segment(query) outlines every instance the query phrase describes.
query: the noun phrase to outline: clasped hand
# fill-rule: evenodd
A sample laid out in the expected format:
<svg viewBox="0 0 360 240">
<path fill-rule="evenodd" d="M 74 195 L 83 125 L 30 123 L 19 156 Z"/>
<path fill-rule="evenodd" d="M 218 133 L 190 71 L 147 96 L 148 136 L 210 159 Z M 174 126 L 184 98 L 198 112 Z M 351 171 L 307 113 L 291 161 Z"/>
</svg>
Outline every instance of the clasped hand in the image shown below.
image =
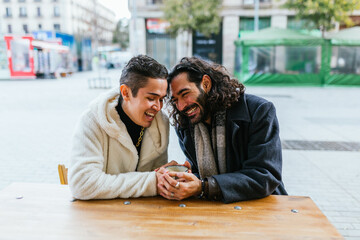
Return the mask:
<svg viewBox="0 0 360 240">
<path fill-rule="evenodd" d="M 195 195 L 199 195 L 201 192 L 201 181 L 193 174 L 189 171 L 188 173 L 182 172 L 170 172 L 164 168 L 167 166 L 174 165 L 180 165 L 174 160 L 167 164 L 155 170 L 157 178 L 157 190 L 158 194 L 168 199 L 173 200 L 181 200 Z M 186 161 L 183 165 L 190 169 L 190 163 Z"/>
</svg>

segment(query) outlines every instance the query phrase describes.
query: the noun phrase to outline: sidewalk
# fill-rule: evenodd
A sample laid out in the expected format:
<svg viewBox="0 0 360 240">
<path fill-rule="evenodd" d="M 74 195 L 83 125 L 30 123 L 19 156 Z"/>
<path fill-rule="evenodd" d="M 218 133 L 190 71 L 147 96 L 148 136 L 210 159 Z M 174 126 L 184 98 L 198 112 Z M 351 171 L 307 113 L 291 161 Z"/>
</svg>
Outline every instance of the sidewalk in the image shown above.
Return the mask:
<svg viewBox="0 0 360 240">
<path fill-rule="evenodd" d="M 247 92 L 261 96 L 271 101 L 275 104 L 280 125 L 282 143 L 292 140 L 297 140 L 304 146 L 303 150 L 283 149 L 283 176 L 286 189 L 290 195 L 301 195 L 310 196 L 341 234 L 348 240 L 360 239 L 360 149 L 359 145 L 360 141 L 360 88 L 338 87 L 284 88 L 262 87 L 248 87 Z M 358 146 L 350 151 L 338 151 L 336 147 L 339 142 L 343 144 Z M 317 142 L 326 142 L 326 150 L 307 150 Z"/>
<path fill-rule="evenodd" d="M 248 87 L 246 91 L 263 97 L 273 102 L 276 106 L 284 149 L 283 154 L 283 176 L 286 189 L 290 195 L 303 195 L 310 196 L 343 236 L 348 240 L 360 239 L 360 149 L 356 149 L 360 141 L 360 88 L 327 87 L 323 88 Z M 107 89 L 89 89 L 87 80 L 92 77 L 96 77 L 98 73 L 84 72 L 75 74 L 68 78 L 52 80 L 0 81 L 0 150 L 0 189 L 15 181 L 58 183 L 57 163 L 68 163 L 72 132 L 78 119 L 90 101 Z M 178 144 L 176 135 L 172 128 L 170 137 L 169 158 L 182 162 L 184 158 Z M 121 70 L 111 70 L 101 75 L 110 77 L 112 86 L 118 86 Z M 342 145 L 347 151 L 338 151 Z"/>
</svg>

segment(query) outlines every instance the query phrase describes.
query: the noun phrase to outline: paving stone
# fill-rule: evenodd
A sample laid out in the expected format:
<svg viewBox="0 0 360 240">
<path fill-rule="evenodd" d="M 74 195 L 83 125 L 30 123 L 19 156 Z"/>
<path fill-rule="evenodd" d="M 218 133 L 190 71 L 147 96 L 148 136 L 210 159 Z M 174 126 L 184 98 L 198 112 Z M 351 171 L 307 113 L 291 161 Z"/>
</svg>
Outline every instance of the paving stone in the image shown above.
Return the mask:
<svg viewBox="0 0 360 240">
<path fill-rule="evenodd" d="M 360 230 L 354 230 L 348 229 L 350 230 L 346 230 L 338 229 L 339 233 L 343 235 L 347 240 L 351 239 L 355 239 L 359 240 L 360 238 Z"/>
<path fill-rule="evenodd" d="M 355 228 L 353 224 L 347 223 L 334 223 L 334 226 L 339 230 L 354 230 Z"/>
<path fill-rule="evenodd" d="M 360 230 L 360 223 L 354 223 L 353 225 L 355 229 Z"/>
</svg>

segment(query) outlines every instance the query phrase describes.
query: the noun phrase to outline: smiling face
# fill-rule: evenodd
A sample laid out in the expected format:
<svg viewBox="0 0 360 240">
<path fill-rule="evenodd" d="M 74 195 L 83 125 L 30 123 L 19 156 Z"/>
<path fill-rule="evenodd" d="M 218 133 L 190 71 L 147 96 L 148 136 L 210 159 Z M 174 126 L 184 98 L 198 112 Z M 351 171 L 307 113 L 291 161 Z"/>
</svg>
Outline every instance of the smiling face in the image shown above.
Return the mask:
<svg viewBox="0 0 360 240">
<path fill-rule="evenodd" d="M 202 121 L 209 123 L 211 122 L 210 118 L 208 115 L 208 111 L 206 111 L 206 93 L 210 90 L 211 86 L 211 82 L 210 78 L 205 74 L 200 85 L 199 89 L 194 82 L 188 82 L 188 75 L 186 72 L 182 72 L 172 79 L 170 86 L 172 95 L 171 100 L 176 107 L 183 115 L 187 116 L 192 124 L 198 123 Z"/>
<path fill-rule="evenodd" d="M 160 111 L 163 106 L 163 101 L 166 96 L 167 92 L 167 83 L 166 79 L 158 78 L 148 78 L 147 84 L 143 87 L 138 90 L 136 96 L 133 95 L 130 88 L 124 84 L 120 86 L 120 90 L 123 98 L 122 105 L 123 110 L 134 123 L 145 128 L 149 127 L 154 119 L 156 114 Z"/>
</svg>

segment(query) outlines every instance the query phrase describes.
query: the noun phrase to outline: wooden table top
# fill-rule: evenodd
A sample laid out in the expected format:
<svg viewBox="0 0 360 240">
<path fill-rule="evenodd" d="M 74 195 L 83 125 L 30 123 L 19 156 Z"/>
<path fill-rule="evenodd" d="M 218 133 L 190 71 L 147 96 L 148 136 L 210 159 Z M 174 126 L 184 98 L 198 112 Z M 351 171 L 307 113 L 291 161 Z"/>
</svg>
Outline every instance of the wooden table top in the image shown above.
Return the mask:
<svg viewBox="0 0 360 240">
<path fill-rule="evenodd" d="M 78 200 L 73 201 L 68 186 L 62 185 L 23 183 L 14 183 L 0 192 L 0 239 L 7 239 L 148 239 L 287 239 L 344 239 L 332 225 L 309 197 L 293 196 L 270 196 L 263 199 L 227 204 L 195 199 L 180 201 L 170 201 L 160 197 L 127 199 L 82 201 Z"/>
</svg>

